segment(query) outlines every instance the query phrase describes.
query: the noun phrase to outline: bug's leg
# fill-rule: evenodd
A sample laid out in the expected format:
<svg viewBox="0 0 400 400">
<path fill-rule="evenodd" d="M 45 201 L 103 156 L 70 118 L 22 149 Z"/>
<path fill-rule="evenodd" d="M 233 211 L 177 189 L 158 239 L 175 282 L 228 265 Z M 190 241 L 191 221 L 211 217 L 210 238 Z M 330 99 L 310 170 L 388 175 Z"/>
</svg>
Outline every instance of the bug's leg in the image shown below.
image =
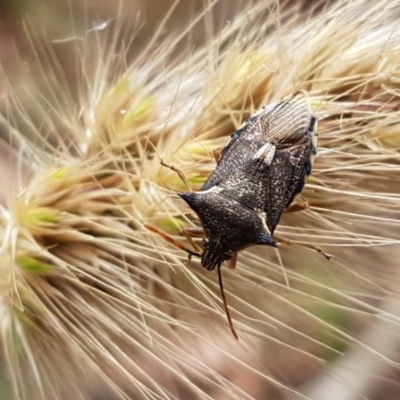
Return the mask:
<svg viewBox="0 0 400 400">
<path fill-rule="evenodd" d="M 194 256 L 201 257 L 201 254 L 192 251 L 188 249 L 172 238 L 156 228 L 153 227 L 149 225 L 145 224 L 144 227 L 148 230 L 159 235 L 160 236 L 165 240 L 171 244 L 179 249 L 184 251 L 189 254 L 189 257 Z"/>
<path fill-rule="evenodd" d="M 182 229 L 182 232 L 186 238 L 190 243 L 195 251 L 197 251 L 201 252 L 202 250 L 198 244 L 193 240 L 193 236 L 194 237 L 204 236 L 204 232 L 203 228 L 199 227 L 186 227 Z"/>
<path fill-rule="evenodd" d="M 323 251 L 323 250 L 316 246 L 312 244 L 299 241 L 295 241 L 281 237 L 277 235 L 274 235 L 274 238 L 279 242 L 283 244 L 290 245 L 295 245 L 311 249 L 321 254 L 327 259 L 329 260 L 334 257 L 334 256 Z"/>
<path fill-rule="evenodd" d="M 302 203 L 295 203 L 290 205 L 284 212 L 285 213 L 291 213 L 305 210 L 310 208 L 308 202 L 304 202 Z"/>
<path fill-rule="evenodd" d="M 235 269 L 236 267 L 238 255 L 238 252 L 234 252 L 232 255 L 232 258 L 229 260 L 228 265 L 230 269 Z"/>
<path fill-rule="evenodd" d="M 162 160 L 161 159 L 160 164 L 163 166 L 168 168 L 177 173 L 187 188 L 189 192 L 192 192 L 189 182 L 183 171 L 177 168 L 172 165 L 167 164 Z"/>
<path fill-rule="evenodd" d="M 214 158 L 216 162 L 216 164 L 218 164 L 221 158 L 222 154 L 222 152 L 223 148 L 216 148 L 218 149 L 214 149 L 213 152 Z"/>
<path fill-rule="evenodd" d="M 230 314 L 227 301 L 224 290 L 223 286 L 221 270 L 220 264 L 217 268 L 218 272 L 218 277 L 221 294 L 222 299 L 225 311 L 231 331 L 236 340 L 238 340 L 239 339 L 237 334 L 234 328 L 232 320 Z"/>
</svg>

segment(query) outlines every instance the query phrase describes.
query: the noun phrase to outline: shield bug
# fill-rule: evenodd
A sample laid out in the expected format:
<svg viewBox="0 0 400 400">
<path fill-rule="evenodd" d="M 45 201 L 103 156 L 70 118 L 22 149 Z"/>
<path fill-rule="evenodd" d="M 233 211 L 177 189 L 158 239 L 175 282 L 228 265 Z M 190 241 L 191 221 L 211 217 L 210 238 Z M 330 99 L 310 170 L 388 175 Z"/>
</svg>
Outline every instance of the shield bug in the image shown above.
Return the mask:
<svg viewBox="0 0 400 400">
<path fill-rule="evenodd" d="M 311 171 L 316 151 L 316 119 L 312 114 L 308 99 L 304 93 L 298 92 L 271 104 L 248 119 L 232 136 L 229 142 L 223 149 L 215 170 L 197 192 L 180 193 L 179 196 L 193 209 L 200 219 L 201 228 L 184 228 L 183 232 L 195 249 L 199 248 L 191 238 L 194 234 L 203 236 L 202 254 L 189 251 L 177 243 L 174 244 L 191 254 L 201 256 L 201 264 L 209 270 L 218 269 L 221 291 L 228 320 L 233 334 L 237 338 L 232 324 L 223 290 L 220 268 L 224 261 L 229 261 L 231 268 L 235 267 L 237 252 L 251 245 L 263 245 L 278 246 L 272 235 L 283 212 L 290 206 L 297 194 L 301 192 Z M 189 184 L 183 173 L 175 168 L 161 162 L 178 173 L 189 188 Z M 153 228 L 147 227 L 151 230 L 166 236 Z"/>
<path fill-rule="evenodd" d="M 277 246 L 272 236 L 282 214 L 291 204 L 296 196 L 302 189 L 311 170 L 316 151 L 316 136 L 314 131 L 316 119 L 311 112 L 308 100 L 303 93 L 297 92 L 270 105 L 247 120 L 245 124 L 236 132 L 223 150 L 216 168 L 198 192 L 191 192 L 179 194 L 198 215 L 204 232 L 202 260 L 202 265 L 210 270 L 221 265 L 223 261 L 230 260 L 234 253 L 251 245 L 259 244 Z"/>
</svg>

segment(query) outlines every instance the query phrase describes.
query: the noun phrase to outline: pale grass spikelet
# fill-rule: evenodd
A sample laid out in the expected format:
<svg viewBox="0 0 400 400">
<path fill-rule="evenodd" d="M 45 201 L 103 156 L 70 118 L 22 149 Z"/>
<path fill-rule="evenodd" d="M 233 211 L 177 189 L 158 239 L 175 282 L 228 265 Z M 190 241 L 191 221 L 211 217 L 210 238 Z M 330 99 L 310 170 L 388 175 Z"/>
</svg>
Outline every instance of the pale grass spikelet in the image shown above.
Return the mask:
<svg viewBox="0 0 400 400">
<path fill-rule="evenodd" d="M 346 370 L 360 370 L 359 377 L 383 375 L 385 367 L 397 367 L 395 332 L 399 330 L 400 306 L 397 298 L 400 275 L 395 261 L 400 239 L 397 226 L 400 214 L 399 175 L 399 83 L 400 47 L 397 2 L 356 1 L 339 1 L 316 12 L 269 1 L 247 6 L 218 34 L 210 36 L 202 46 L 189 52 L 175 50 L 181 37 L 156 35 L 128 64 L 130 40 L 120 46 L 121 34 L 112 23 L 103 33 L 89 28 L 85 36 L 67 41 L 77 53 L 79 87 L 74 93 L 60 68 L 50 77 L 43 68 L 44 89 L 30 92 L 37 103 L 30 109 L 19 100 L 20 93 L 4 80 L 9 102 L 0 123 L 8 134 L 4 142 L 13 158 L 19 187 L 8 195 L 0 217 L 1 238 L 1 346 L 3 358 L 16 399 L 87 399 L 92 388 L 99 385 L 117 398 L 171 399 L 294 398 L 328 399 L 327 393 L 345 389 L 346 395 L 361 393 L 368 398 L 372 392 L 365 379 L 352 380 L 339 369 L 319 392 L 322 380 L 305 388 L 300 386 L 331 360 L 334 369 L 337 356 L 359 350 L 364 358 L 354 357 Z M 187 255 L 144 227 L 150 224 L 189 248 L 180 228 L 199 225 L 195 214 L 173 194 L 186 189 L 176 173 L 160 165 L 160 159 L 183 170 L 195 191 L 216 166 L 212 151 L 222 146 L 246 118 L 266 104 L 298 90 L 306 91 L 318 123 L 318 152 L 310 179 L 297 202 L 308 202 L 310 209 L 285 215 L 276 231 L 287 238 L 316 245 L 336 257 L 329 261 L 315 251 L 297 246 L 281 246 L 278 252 L 272 248 L 251 248 L 239 254 L 237 270 L 223 269 L 224 284 L 239 340 L 231 338 L 222 309 L 216 274 L 204 270 L 197 259 L 187 262 Z M 54 68 L 59 66 L 49 47 L 36 50 L 38 62 L 46 53 Z M 258 383 L 252 388 L 233 376 L 235 371 Z M 289 371 L 287 358 L 303 373 Z M 206 21 L 213 6 L 211 2 L 202 15 Z M 371 340 L 368 324 L 377 331 Z M 184 34 L 190 36 L 191 24 Z"/>
</svg>

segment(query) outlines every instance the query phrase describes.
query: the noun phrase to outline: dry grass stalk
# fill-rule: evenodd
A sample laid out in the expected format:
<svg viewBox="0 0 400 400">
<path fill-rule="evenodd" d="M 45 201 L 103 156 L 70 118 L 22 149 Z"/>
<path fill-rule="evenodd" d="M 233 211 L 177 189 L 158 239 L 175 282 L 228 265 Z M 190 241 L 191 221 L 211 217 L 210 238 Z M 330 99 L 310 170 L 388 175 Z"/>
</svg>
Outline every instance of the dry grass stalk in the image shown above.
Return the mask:
<svg viewBox="0 0 400 400">
<path fill-rule="evenodd" d="M 276 348 L 315 363 L 344 352 L 349 344 L 359 342 L 355 333 L 361 323 L 386 319 L 398 330 L 399 314 L 381 309 L 379 300 L 398 290 L 396 265 L 390 262 L 398 247 L 399 191 L 399 37 L 393 2 L 356 1 L 340 1 L 318 14 L 305 16 L 294 6 L 280 9 L 273 1 L 247 7 L 220 35 L 211 38 L 205 45 L 175 62 L 170 55 L 177 39 L 169 38 L 160 43 L 155 39 L 124 72 L 113 59 L 119 36 L 110 29 L 104 35 L 92 30 L 75 46 L 82 56 L 79 100 L 55 85 L 64 81 L 47 79 L 48 99 L 40 99 L 39 116 L 32 117 L 9 90 L 12 113 L 1 118 L 18 159 L 28 167 L 31 178 L 17 195 L 10 196 L 1 216 L 1 316 L 2 349 L 17 398 L 33 399 L 84 398 L 88 372 L 121 398 L 133 391 L 141 398 L 205 398 L 216 388 L 224 398 L 250 398 L 246 393 L 211 365 L 200 349 L 218 349 L 228 361 L 280 387 L 283 393 L 296 391 L 273 374 L 268 366 L 252 365 L 243 354 L 261 347 L 272 358 Z M 264 104 L 299 89 L 307 90 L 319 119 L 319 148 L 313 174 L 299 200 L 309 202 L 310 210 L 286 215 L 277 231 L 286 237 L 316 244 L 336 256 L 331 262 L 301 247 L 275 249 L 252 249 L 240 254 L 236 271 L 224 270 L 224 284 L 241 341 L 233 344 L 221 308 L 216 276 L 201 269 L 197 260 L 188 264 L 186 255 L 143 227 L 149 223 L 185 244 L 179 229 L 198 223 L 194 214 L 173 193 L 184 189 L 177 175 L 160 165 L 160 158 L 184 170 L 195 190 L 214 168 L 212 150 L 223 145 L 243 120 Z"/>
</svg>

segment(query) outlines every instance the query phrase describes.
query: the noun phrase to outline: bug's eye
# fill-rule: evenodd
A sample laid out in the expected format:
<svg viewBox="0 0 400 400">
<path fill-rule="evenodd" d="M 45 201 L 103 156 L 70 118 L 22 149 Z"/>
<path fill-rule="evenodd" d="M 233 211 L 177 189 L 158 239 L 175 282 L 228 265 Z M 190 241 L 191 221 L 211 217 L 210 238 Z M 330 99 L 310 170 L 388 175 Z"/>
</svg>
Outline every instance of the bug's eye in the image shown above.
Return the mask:
<svg viewBox="0 0 400 400">
<path fill-rule="evenodd" d="M 208 238 L 204 238 L 202 243 L 204 248 L 208 247 L 209 243 L 209 239 Z"/>
</svg>

